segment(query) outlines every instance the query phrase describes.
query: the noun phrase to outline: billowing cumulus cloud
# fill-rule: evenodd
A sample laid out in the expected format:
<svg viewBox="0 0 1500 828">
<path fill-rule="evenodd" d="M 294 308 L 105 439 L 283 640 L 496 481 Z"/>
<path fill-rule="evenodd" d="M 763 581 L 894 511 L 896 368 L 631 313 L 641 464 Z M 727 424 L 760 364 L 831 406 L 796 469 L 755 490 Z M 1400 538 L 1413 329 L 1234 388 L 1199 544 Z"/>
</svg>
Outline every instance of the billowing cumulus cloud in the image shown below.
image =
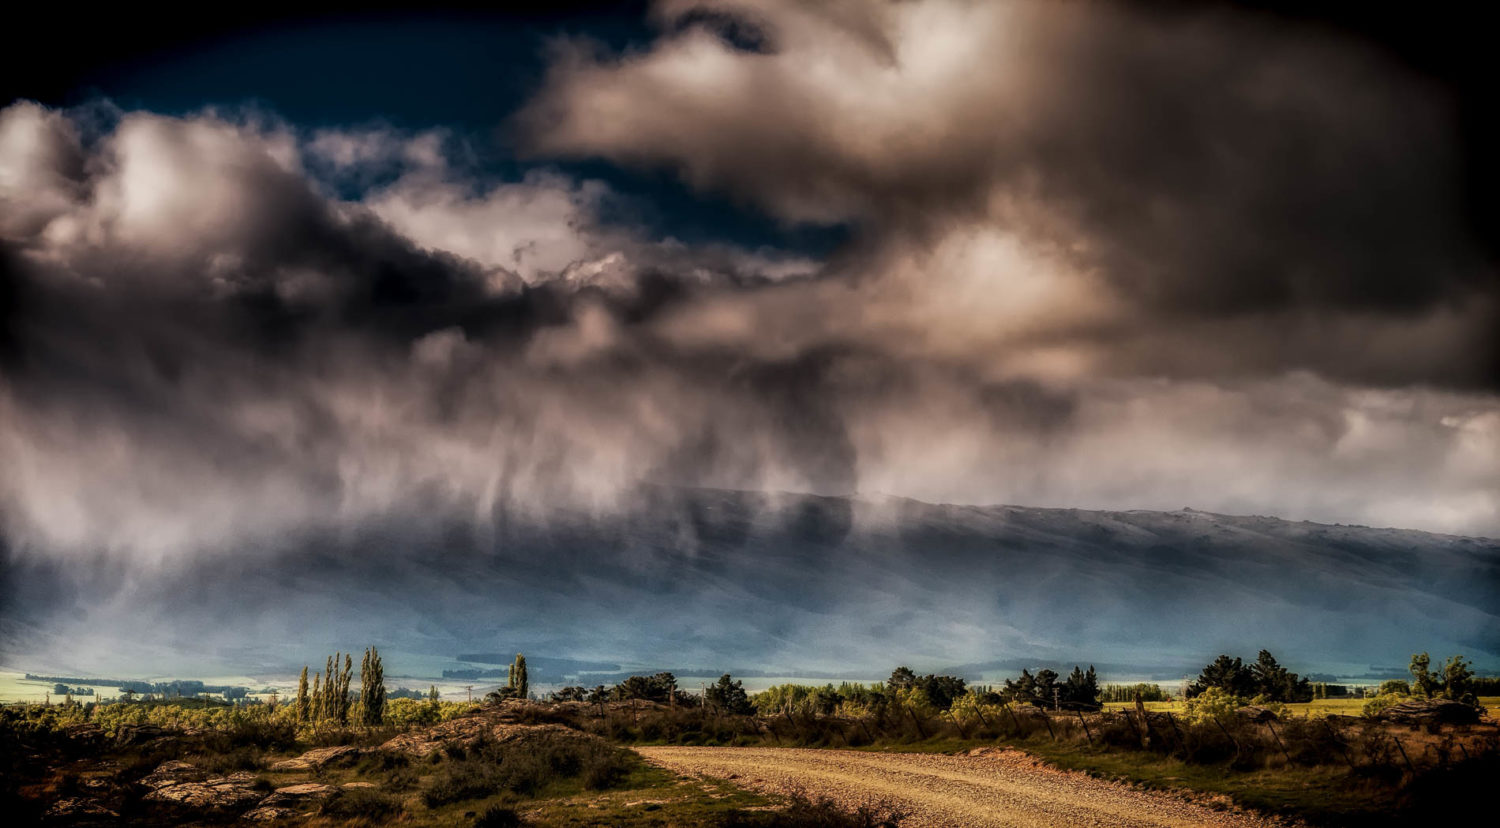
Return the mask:
<svg viewBox="0 0 1500 828">
<path fill-rule="evenodd" d="M 678 169 L 690 185 L 743 199 L 792 222 L 853 222 L 863 230 L 861 254 L 846 265 L 876 293 L 903 337 L 932 332 L 934 316 L 963 325 L 961 340 L 1007 352 L 1036 351 L 1038 365 L 1085 366 L 1114 373 L 1261 374 L 1304 367 L 1340 379 L 1377 384 L 1423 382 L 1493 388 L 1497 377 L 1495 273 L 1463 228 L 1454 116 L 1443 96 L 1353 43 L 1213 11 L 1153 15 L 1097 4 L 923 2 L 853 4 L 862 14 L 776 1 L 663 4 L 657 10 L 665 32 L 650 50 L 609 56 L 587 42 L 562 43 L 547 85 L 518 121 L 535 151 Z M 723 20 L 737 18 L 758 33 L 752 48 L 724 34 Z M 1226 340 L 1203 334 L 1224 324 L 1234 332 Z M 1216 340 L 1211 354 L 1182 340 Z"/>
<path fill-rule="evenodd" d="M 689 184 L 793 224 L 848 225 L 851 239 L 822 262 L 781 250 L 680 242 L 619 221 L 609 186 L 543 168 L 503 182 L 475 176 L 455 135 L 383 128 L 307 131 L 271 118 L 221 110 L 179 117 L 109 109 L 67 113 L 23 102 L 0 111 L 0 510 L 6 546 L 17 560 L 85 559 L 129 570 L 282 550 L 297 537 L 348 537 L 405 521 L 439 538 L 454 525 L 480 549 L 523 524 L 630 512 L 643 483 L 1098 508 L 1198 509 L 1500 535 L 1500 410 L 1495 273 L 1454 213 L 1461 167 L 1444 99 L 1355 44 L 1213 12 L 1154 16 L 1098 4 L 927 3 L 662 2 L 653 13 L 662 33 L 648 48 L 612 55 L 587 42 L 558 42 L 546 82 L 512 125 L 535 159 L 590 158 L 676 171 Z"/>
</svg>

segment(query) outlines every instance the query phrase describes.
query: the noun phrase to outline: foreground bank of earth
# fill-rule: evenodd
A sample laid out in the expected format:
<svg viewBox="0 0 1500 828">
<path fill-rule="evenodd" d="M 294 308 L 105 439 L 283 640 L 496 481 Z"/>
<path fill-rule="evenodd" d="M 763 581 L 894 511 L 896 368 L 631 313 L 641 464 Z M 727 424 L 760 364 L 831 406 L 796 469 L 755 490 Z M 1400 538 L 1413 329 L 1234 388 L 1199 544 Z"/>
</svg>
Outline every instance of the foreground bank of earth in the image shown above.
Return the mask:
<svg viewBox="0 0 1500 828">
<path fill-rule="evenodd" d="M 372 732 L 356 742 L 302 750 L 286 745 L 258 748 L 254 734 L 233 745 L 217 733 L 138 728 L 107 737 L 96 728 L 80 727 L 47 744 L 23 740 L 7 747 L 28 766 L 14 798 L 4 803 L 9 824 L 72 826 L 117 825 L 381 824 L 398 821 L 409 825 L 657 825 L 778 824 L 753 820 L 758 815 L 775 816 L 783 801 L 717 782 L 684 779 L 644 763 L 632 753 L 595 736 L 557 725 L 519 722 L 511 711 L 491 710 L 396 735 Z"/>
</svg>

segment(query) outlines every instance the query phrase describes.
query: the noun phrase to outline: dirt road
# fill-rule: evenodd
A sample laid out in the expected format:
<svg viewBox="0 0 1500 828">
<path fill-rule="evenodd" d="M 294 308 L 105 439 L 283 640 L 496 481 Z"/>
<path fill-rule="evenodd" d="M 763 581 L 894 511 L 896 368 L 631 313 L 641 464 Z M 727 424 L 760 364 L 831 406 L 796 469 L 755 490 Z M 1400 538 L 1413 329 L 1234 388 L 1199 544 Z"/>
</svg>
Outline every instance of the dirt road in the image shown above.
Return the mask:
<svg viewBox="0 0 1500 828">
<path fill-rule="evenodd" d="M 989 749 L 962 756 L 771 748 L 643 747 L 636 750 L 649 761 L 676 772 L 730 779 L 737 785 L 762 792 L 784 793 L 799 790 L 814 798 L 828 797 L 849 807 L 886 802 L 908 814 L 902 828 L 966 828 L 984 826 L 1048 827 L 1055 826 L 1264 826 L 1275 824 L 1246 814 L 1221 811 L 1173 797 L 1048 768 L 1021 752 Z"/>
</svg>

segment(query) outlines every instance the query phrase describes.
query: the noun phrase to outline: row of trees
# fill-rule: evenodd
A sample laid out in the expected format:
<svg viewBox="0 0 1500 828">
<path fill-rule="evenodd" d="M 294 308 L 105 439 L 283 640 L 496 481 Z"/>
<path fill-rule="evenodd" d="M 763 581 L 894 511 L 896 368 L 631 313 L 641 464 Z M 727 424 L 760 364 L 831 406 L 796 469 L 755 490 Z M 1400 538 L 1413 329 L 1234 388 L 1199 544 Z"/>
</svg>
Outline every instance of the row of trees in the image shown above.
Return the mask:
<svg viewBox="0 0 1500 828">
<path fill-rule="evenodd" d="M 650 676 L 642 675 L 631 676 L 614 686 L 598 685 L 591 690 L 582 686 L 565 686 L 551 695 L 553 699 L 559 701 L 576 701 L 598 704 L 611 701 L 623 701 L 640 700 L 685 707 L 697 707 L 703 700 L 680 689 L 674 673 L 663 671 Z"/>
<path fill-rule="evenodd" d="M 846 682 L 838 686 L 776 685 L 752 697 L 728 673 L 706 688 L 701 698 L 679 690 L 676 677 L 670 672 L 632 676 L 612 687 L 600 685 L 590 690 L 582 686 L 565 687 L 552 694 L 554 700 L 596 703 L 637 699 L 686 707 L 704 704 L 716 710 L 732 714 L 797 712 L 827 715 L 877 710 L 894 703 L 949 711 L 961 700 L 967 705 L 1018 703 L 1049 709 L 1098 710 L 1103 702 L 1168 701 L 1172 698 L 1158 683 L 1101 687 L 1095 669 L 1075 666 L 1066 679 L 1052 669 L 1022 670 L 1018 678 L 1005 680 L 1002 688 L 970 687 L 962 677 L 932 674 L 920 675 L 906 666 L 897 667 L 883 684 L 866 685 Z M 1348 692 L 1346 688 L 1313 683 L 1280 665 L 1270 651 L 1260 650 L 1254 663 L 1224 654 L 1205 666 L 1196 680 L 1186 688 L 1189 700 L 1214 690 L 1217 697 L 1266 703 L 1297 703 Z M 1433 671 L 1426 652 L 1413 657 L 1411 668 L 1414 682 L 1393 681 L 1380 686 L 1382 693 L 1396 691 L 1427 697 L 1471 700 L 1477 681 L 1464 658 L 1455 655 L 1438 671 Z M 526 696 L 525 659 L 519 655 L 511 668 L 511 684 L 490 696 L 494 699 Z"/>
<path fill-rule="evenodd" d="M 1104 702 L 1132 702 L 1138 698 L 1144 702 L 1164 702 L 1172 700 L 1170 694 L 1158 684 L 1152 683 L 1138 683 L 1131 685 L 1107 685 L 1100 690 L 1099 701 Z"/>
<path fill-rule="evenodd" d="M 1034 675 L 1025 669 L 1017 680 L 1005 682 L 1004 691 L 996 692 L 988 688 L 971 688 L 962 677 L 936 674 L 921 675 L 902 665 L 883 683 L 869 685 L 845 682 L 837 686 L 777 685 L 750 697 L 741 684 L 726 673 L 705 689 L 701 698 L 678 689 L 676 676 L 669 672 L 632 676 L 610 688 L 600 684 L 591 690 L 581 686 L 564 687 L 552 694 L 553 700 L 598 703 L 636 699 L 685 707 L 705 704 L 717 711 L 734 714 L 747 714 L 757 709 L 766 713 L 793 711 L 822 715 L 879 710 L 892 705 L 909 705 L 947 711 L 965 697 L 982 704 L 1023 703 L 1050 708 L 1057 704 L 1067 709 L 1098 709 L 1100 689 L 1095 669 L 1075 667 L 1071 675 L 1063 682 L 1055 671 L 1044 669 Z M 491 693 L 494 700 L 503 696 Z"/>
<path fill-rule="evenodd" d="M 1270 652 L 1262 649 L 1254 663 L 1246 664 L 1239 658 L 1224 654 L 1204 667 L 1197 680 L 1187 686 L 1187 697 L 1193 698 L 1211 688 L 1216 688 L 1233 697 L 1285 703 L 1312 701 L 1313 690 L 1310 682 L 1281 666 Z"/>
<path fill-rule="evenodd" d="M 348 726 L 353 700 L 350 690 L 353 669 L 352 655 L 337 653 L 327 658 L 324 672 L 314 673 L 310 688 L 308 678 L 309 668 L 305 665 L 301 671 L 295 705 L 297 723 L 309 724 L 333 723 L 342 726 Z M 360 723 L 369 726 L 377 726 L 383 723 L 386 701 L 386 693 L 383 681 L 383 665 L 376 647 L 366 648 L 361 666 Z"/>
<path fill-rule="evenodd" d="M 1100 690 L 1095 669 L 1092 664 L 1086 672 L 1076 665 L 1066 681 L 1059 683 L 1059 674 L 1049 669 L 1041 669 L 1034 676 L 1027 670 L 1023 670 L 1018 680 L 1005 680 L 1005 689 L 1000 695 L 1003 701 L 1032 704 L 1039 707 L 1072 710 L 1096 710 L 1100 708 L 1099 696 Z"/>
</svg>

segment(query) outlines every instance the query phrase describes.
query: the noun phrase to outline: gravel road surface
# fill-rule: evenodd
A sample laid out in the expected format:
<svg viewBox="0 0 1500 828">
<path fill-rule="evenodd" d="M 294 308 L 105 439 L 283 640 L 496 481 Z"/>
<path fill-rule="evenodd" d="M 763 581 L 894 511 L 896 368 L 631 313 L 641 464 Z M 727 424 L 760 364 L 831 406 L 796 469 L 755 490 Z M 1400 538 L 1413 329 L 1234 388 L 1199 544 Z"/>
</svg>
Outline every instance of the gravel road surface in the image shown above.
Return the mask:
<svg viewBox="0 0 1500 828">
<path fill-rule="evenodd" d="M 813 798 L 828 797 L 846 806 L 889 804 L 908 814 L 902 828 L 979 828 L 983 826 L 1235 826 L 1285 825 L 1240 812 L 1216 809 L 1179 798 L 1050 768 L 1021 752 L 986 748 L 960 756 L 780 748 L 684 747 L 641 747 L 636 750 L 650 762 L 678 773 L 727 779 L 744 788 L 773 793 L 800 791 Z"/>
</svg>

